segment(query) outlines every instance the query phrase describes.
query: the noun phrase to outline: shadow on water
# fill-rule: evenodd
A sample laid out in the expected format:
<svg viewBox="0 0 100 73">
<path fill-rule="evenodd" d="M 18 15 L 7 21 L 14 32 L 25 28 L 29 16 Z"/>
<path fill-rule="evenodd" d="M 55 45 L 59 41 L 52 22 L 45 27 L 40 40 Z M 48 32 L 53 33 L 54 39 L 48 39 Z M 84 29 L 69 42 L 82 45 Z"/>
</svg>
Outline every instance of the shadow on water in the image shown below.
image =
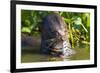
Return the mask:
<svg viewBox="0 0 100 73">
<path fill-rule="evenodd" d="M 26 47 L 28 48 L 24 49 L 26 48 L 22 49 L 22 55 L 29 54 L 39 54 L 40 51 L 36 49 L 38 48 L 32 48 L 28 47 L 30 48 Z"/>
</svg>

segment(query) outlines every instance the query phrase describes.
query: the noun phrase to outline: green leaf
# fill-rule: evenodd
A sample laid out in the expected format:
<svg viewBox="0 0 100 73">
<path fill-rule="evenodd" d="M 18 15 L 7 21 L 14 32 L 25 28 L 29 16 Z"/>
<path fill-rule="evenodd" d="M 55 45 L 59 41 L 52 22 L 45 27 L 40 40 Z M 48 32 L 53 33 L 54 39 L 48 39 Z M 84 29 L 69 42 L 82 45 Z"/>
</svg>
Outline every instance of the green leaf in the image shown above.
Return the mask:
<svg viewBox="0 0 100 73">
<path fill-rule="evenodd" d="M 32 31 L 27 27 L 23 27 L 21 30 L 21 32 L 25 32 L 30 33 Z"/>
</svg>

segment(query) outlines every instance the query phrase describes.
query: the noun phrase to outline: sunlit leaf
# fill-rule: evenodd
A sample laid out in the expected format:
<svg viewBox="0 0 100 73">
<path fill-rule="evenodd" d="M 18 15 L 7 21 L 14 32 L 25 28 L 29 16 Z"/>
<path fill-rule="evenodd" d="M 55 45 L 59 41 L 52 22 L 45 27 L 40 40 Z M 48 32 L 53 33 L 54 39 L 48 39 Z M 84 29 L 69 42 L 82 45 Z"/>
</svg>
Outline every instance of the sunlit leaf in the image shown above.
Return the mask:
<svg viewBox="0 0 100 73">
<path fill-rule="evenodd" d="M 23 27 L 21 30 L 21 32 L 25 32 L 30 33 L 32 31 L 27 27 Z"/>
</svg>

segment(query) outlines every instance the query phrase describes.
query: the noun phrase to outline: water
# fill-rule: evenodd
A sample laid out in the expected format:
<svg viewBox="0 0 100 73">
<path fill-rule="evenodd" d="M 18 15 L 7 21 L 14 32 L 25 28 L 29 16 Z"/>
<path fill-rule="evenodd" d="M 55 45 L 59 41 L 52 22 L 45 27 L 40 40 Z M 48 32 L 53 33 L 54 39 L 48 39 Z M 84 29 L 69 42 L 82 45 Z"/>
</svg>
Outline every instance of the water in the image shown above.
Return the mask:
<svg viewBox="0 0 100 73">
<path fill-rule="evenodd" d="M 41 55 L 38 51 L 39 47 L 38 49 L 36 48 L 29 48 L 31 49 L 27 48 L 22 50 L 21 61 L 22 63 L 26 63 L 37 62 L 43 62 L 56 61 L 65 61 L 78 60 L 89 60 L 90 58 L 90 53 L 89 46 L 86 46 L 81 48 L 79 47 L 73 49 L 76 51 L 76 54 L 72 55 L 71 54 L 69 58 L 60 59 L 62 58 L 49 56 L 43 55 Z"/>
<path fill-rule="evenodd" d="M 35 47 L 33 43 L 32 45 L 34 46 L 31 47 L 27 46 L 26 48 L 26 46 L 21 48 L 21 62 L 24 63 L 39 62 L 47 62 L 51 61 L 49 62 L 54 61 L 64 61 L 79 60 L 89 60 L 90 58 L 90 46 L 89 48 L 90 45 L 79 44 L 81 45 L 79 46 L 77 46 L 74 48 L 73 49 L 66 47 L 68 45 L 65 45 L 69 43 L 65 42 L 63 44 L 63 49 L 64 47 L 63 51 L 65 52 L 63 52 L 65 56 L 65 58 L 61 59 L 63 58 L 48 56 L 40 54 L 39 49 L 40 51 L 40 44 L 37 42 L 33 42 L 35 43 Z M 37 40 L 37 39 L 36 37 L 35 40 Z M 34 38 L 32 36 L 33 40 Z M 39 37 L 38 39 L 39 40 Z M 36 44 L 37 43 L 39 44 Z"/>
</svg>

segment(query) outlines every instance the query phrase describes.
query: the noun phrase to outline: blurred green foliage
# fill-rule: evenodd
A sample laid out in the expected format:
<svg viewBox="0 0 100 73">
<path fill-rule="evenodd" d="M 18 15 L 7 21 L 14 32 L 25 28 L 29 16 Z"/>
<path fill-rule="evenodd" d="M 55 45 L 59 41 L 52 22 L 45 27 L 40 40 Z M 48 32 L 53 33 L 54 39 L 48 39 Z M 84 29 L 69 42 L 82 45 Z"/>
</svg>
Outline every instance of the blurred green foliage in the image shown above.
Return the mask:
<svg viewBox="0 0 100 73">
<path fill-rule="evenodd" d="M 42 21 L 44 17 L 51 13 L 56 13 L 63 17 L 63 18 L 65 22 L 68 27 L 69 31 L 69 39 L 71 43 L 73 49 L 74 48 L 76 44 L 78 47 L 80 43 L 86 44 L 89 45 L 90 43 L 89 44 L 90 40 L 90 13 L 87 13 L 83 12 L 85 13 L 73 12 L 58 12 L 46 11 L 26 10 L 21 10 L 21 25 L 22 23 L 21 27 L 21 31 L 22 33 L 26 33 L 28 34 L 37 36 L 40 35 L 41 27 Z"/>
</svg>

